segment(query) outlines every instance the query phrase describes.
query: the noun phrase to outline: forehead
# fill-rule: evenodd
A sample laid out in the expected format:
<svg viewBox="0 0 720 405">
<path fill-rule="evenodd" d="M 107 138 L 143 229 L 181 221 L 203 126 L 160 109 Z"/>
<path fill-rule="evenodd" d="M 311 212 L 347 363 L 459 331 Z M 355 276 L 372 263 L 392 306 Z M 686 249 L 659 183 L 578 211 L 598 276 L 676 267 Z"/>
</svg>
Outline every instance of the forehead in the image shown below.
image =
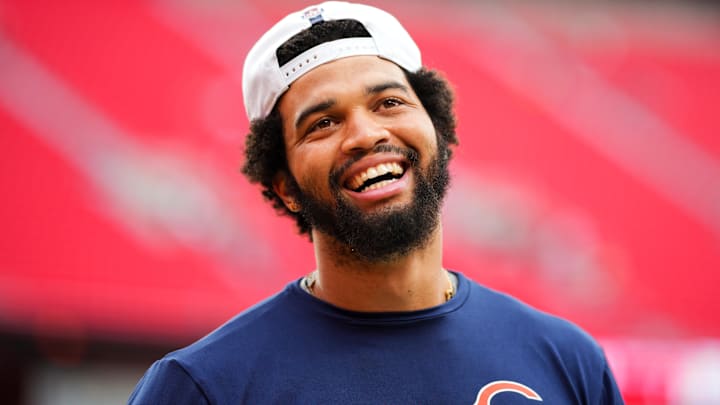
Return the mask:
<svg viewBox="0 0 720 405">
<path fill-rule="evenodd" d="M 326 100 L 330 98 L 335 99 L 347 95 L 355 95 L 363 92 L 367 87 L 390 81 L 400 83 L 410 88 L 404 73 L 400 67 L 391 62 L 376 56 L 354 56 L 336 60 L 322 65 L 305 74 L 292 83 L 289 88 L 279 101 L 279 108 L 287 113 L 287 109 L 292 106 L 297 107 Z"/>
</svg>

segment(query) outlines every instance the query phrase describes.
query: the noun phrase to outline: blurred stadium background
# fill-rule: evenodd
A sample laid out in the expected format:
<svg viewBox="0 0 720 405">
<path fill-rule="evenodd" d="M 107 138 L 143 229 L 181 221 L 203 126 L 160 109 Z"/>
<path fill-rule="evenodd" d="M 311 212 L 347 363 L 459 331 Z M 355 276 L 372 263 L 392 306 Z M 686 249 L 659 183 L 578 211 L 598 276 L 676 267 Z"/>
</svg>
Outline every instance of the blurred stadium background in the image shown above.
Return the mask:
<svg viewBox="0 0 720 405">
<path fill-rule="evenodd" d="M 206 334 L 225 320 L 313 268 L 311 244 L 298 236 L 289 220 L 277 217 L 239 172 L 246 122 L 241 95 L 241 66 L 252 42 L 277 19 L 307 2 L 234 0 L 80 1 L 0 0 L 0 208 L 0 398 L 6 404 L 72 404 L 123 403 L 151 361 Z M 398 15 L 419 43 L 427 65 L 445 72 L 456 88 L 461 144 L 453 164 L 454 182 L 444 212 L 447 264 L 487 285 L 506 291 L 540 308 L 570 318 L 598 338 L 606 350 L 628 404 L 719 404 L 720 396 L 720 9 L 711 2 L 609 1 L 370 1 Z"/>
</svg>

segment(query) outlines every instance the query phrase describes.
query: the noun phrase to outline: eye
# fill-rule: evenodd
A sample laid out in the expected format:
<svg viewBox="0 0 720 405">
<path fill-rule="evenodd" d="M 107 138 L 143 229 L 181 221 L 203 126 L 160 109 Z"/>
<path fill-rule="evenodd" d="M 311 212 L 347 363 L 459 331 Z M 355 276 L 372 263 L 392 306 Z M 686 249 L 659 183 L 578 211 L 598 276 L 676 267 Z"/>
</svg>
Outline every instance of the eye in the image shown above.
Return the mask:
<svg viewBox="0 0 720 405">
<path fill-rule="evenodd" d="M 405 104 L 400 100 L 396 98 L 392 97 L 391 98 L 387 98 L 382 100 L 381 105 L 382 108 L 391 108 L 399 106 L 403 104 Z"/>
<path fill-rule="evenodd" d="M 334 121 L 330 118 L 326 117 L 320 119 L 311 125 L 308 129 L 307 133 L 311 133 L 316 131 L 318 130 L 322 130 L 331 127 L 334 123 Z"/>
</svg>

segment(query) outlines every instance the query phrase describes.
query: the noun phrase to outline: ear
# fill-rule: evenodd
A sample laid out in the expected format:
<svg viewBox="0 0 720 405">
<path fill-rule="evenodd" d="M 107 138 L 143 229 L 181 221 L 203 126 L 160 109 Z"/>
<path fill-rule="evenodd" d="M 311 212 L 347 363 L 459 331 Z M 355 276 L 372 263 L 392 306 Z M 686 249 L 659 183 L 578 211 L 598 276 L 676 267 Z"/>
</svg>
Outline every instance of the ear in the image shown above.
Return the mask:
<svg viewBox="0 0 720 405">
<path fill-rule="evenodd" d="M 291 192 L 290 187 L 288 183 L 290 182 L 289 175 L 284 171 L 280 171 L 273 177 L 273 188 L 274 192 L 278 195 L 288 209 L 293 212 L 300 212 L 300 207 L 299 203 L 295 200 L 294 196 Z"/>
</svg>

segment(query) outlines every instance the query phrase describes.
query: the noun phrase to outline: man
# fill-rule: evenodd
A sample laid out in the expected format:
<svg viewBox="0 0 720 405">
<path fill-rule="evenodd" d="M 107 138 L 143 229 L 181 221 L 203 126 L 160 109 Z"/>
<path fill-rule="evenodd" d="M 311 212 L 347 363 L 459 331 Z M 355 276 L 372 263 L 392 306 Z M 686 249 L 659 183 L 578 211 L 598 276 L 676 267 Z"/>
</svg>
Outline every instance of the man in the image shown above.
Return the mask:
<svg viewBox="0 0 720 405">
<path fill-rule="evenodd" d="M 263 193 L 279 211 L 296 220 L 301 233 L 307 233 L 314 244 L 317 268 L 276 295 L 246 311 L 201 340 L 154 363 L 130 397 L 130 403 L 297 404 L 343 403 L 426 404 L 618 404 L 623 403 L 602 351 L 589 336 L 570 323 L 538 311 L 443 268 L 440 207 L 448 185 L 448 162 L 457 143 L 451 93 L 444 79 L 422 66 L 419 49 L 395 17 L 375 8 L 356 4 L 328 2 L 288 15 L 265 34 L 251 50 L 245 62 L 243 90 L 252 132 L 248 135 L 244 173 L 263 187 Z"/>
</svg>

